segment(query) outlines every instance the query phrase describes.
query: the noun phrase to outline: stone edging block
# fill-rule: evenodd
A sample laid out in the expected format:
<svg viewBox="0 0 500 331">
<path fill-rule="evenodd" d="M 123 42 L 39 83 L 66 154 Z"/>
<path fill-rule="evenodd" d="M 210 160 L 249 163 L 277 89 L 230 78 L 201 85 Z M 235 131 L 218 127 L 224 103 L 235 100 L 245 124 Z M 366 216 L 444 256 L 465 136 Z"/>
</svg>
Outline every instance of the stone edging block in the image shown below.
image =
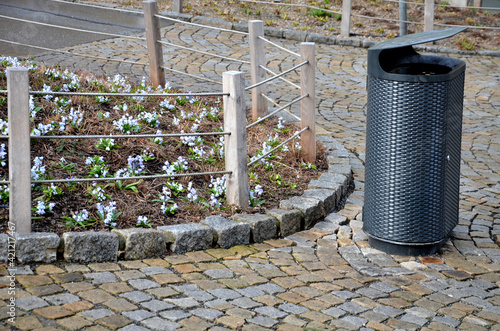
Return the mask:
<svg viewBox="0 0 500 331">
<path fill-rule="evenodd" d="M 167 250 L 167 243 L 164 235 L 161 231 L 152 229 L 133 228 L 129 229 L 113 229 L 112 232 L 117 234 L 119 239 L 119 250 L 125 251 L 124 258 L 127 259 L 142 259 L 162 256 Z"/>
<path fill-rule="evenodd" d="M 15 251 L 17 260 L 21 263 L 37 262 L 50 263 L 57 261 L 57 250 L 60 243 L 60 239 L 58 235 L 54 233 L 38 233 L 33 233 L 22 234 L 18 233 L 14 234 L 15 242 Z"/>
<path fill-rule="evenodd" d="M 330 212 L 334 211 L 337 206 L 339 200 L 337 196 L 337 190 L 323 189 L 309 189 L 304 192 L 303 197 L 308 198 L 316 199 L 320 201 L 321 206 L 324 210 L 326 215 L 330 213 Z"/>
<path fill-rule="evenodd" d="M 239 245 L 245 245 L 249 244 L 250 240 L 250 234 L 251 232 L 250 225 L 246 223 L 231 221 L 223 217 L 219 216 L 211 216 L 200 222 L 210 227 L 214 232 L 216 236 L 216 241 L 217 245 L 221 248 L 226 249 Z"/>
<path fill-rule="evenodd" d="M 301 197 L 292 197 L 294 198 L 280 201 L 280 208 L 288 210 L 295 209 L 300 211 L 304 222 L 302 228 L 308 230 L 314 222 L 325 216 L 324 210 L 321 206 L 321 202 L 316 199 Z"/>
<path fill-rule="evenodd" d="M 266 215 L 272 216 L 272 217 L 276 218 L 279 224 L 279 233 L 281 237 L 286 237 L 302 230 L 301 225 L 301 215 L 300 211 L 296 210 L 291 210 L 273 209 L 266 212 Z"/>
<path fill-rule="evenodd" d="M 62 240 L 64 247 L 64 259 L 68 262 L 83 263 L 116 261 L 117 259 L 119 242 L 118 235 L 110 232 L 66 232 L 68 233 L 63 233 Z"/>
<path fill-rule="evenodd" d="M 239 222 L 243 222 L 249 224 L 251 231 L 251 237 L 253 242 L 262 242 L 266 240 L 273 239 L 277 236 L 278 229 L 277 226 L 277 220 L 273 217 L 261 214 L 238 214 L 233 216 L 234 221 Z"/>
<path fill-rule="evenodd" d="M 170 249 L 175 253 L 181 254 L 189 251 L 204 250 L 211 248 L 214 240 L 214 234 L 211 228 L 206 225 L 198 223 L 187 223 L 178 225 L 162 226 L 158 227 L 158 230 L 162 231 L 167 242 L 172 242 Z"/>
</svg>

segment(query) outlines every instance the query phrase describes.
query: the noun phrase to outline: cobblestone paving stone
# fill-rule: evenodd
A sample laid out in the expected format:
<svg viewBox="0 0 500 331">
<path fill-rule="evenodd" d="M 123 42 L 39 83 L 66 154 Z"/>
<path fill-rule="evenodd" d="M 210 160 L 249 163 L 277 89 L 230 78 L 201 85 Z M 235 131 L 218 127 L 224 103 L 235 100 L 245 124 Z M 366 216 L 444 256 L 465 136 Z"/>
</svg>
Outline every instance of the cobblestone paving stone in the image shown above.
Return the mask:
<svg viewBox="0 0 500 331">
<path fill-rule="evenodd" d="M 335 155 L 351 165 L 355 181 L 355 191 L 348 197 L 344 209 L 328 215 L 323 223 L 282 240 L 269 240 L 262 243 L 228 249 L 215 249 L 156 259 L 85 265 L 69 264 L 18 266 L 15 325 L 9 320 L 9 281 L 7 270 L 1 266 L 0 311 L 0 330 L 10 330 L 13 325 L 21 330 L 80 330 L 230 330 L 300 330 L 306 328 L 321 330 L 337 329 L 348 330 L 500 330 L 500 132 L 500 74 L 500 58 L 456 55 L 467 63 L 463 133 L 459 224 L 450 239 L 438 254 L 426 258 L 391 255 L 372 249 L 361 229 L 362 223 L 366 94 L 366 49 L 326 45 L 317 45 L 317 123 L 340 143 Z M 179 40 L 204 50 L 248 60 L 248 46 L 244 37 L 238 34 L 174 25 L 163 30 L 163 38 Z M 217 80 L 227 70 L 249 70 L 245 65 L 174 50 L 166 50 L 165 63 L 175 69 Z M 37 57 L 46 63 L 108 75 L 120 73 L 138 80 L 147 75 L 147 67 L 76 58 L 65 55 L 50 54 Z M 142 43 L 121 38 L 72 47 L 75 52 L 117 57 L 138 62 L 147 61 Z M 298 63 L 299 59 L 268 46 L 268 67 L 276 71 L 286 69 Z M 220 91 L 219 85 L 199 82 L 181 76 L 173 77 L 167 72 L 171 84 L 193 91 Z M 286 87 L 278 82 L 268 86 L 268 94 L 281 102 L 289 101 L 295 96 L 283 92 Z M 296 41 L 272 40 L 298 52 Z M 297 81 L 293 73 L 289 79 Z"/>
</svg>

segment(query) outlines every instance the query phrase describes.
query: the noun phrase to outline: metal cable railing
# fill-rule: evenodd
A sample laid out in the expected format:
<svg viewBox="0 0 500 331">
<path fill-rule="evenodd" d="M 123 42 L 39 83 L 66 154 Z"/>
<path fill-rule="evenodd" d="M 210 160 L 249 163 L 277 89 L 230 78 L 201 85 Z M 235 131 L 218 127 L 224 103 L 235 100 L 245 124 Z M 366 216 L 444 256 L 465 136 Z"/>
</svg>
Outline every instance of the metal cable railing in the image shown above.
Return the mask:
<svg viewBox="0 0 500 331">
<path fill-rule="evenodd" d="M 299 101 L 309 96 L 308 94 L 307 94 L 293 100 L 289 103 L 273 111 L 267 115 L 252 123 L 246 126 L 246 128 L 247 130 L 252 127 L 262 122 L 279 112 L 289 107 Z"/>
<path fill-rule="evenodd" d="M 265 84 L 278 78 L 299 68 L 308 63 L 308 61 L 304 61 L 298 65 L 291 68 L 273 77 L 271 77 L 267 79 L 253 85 L 249 86 L 245 88 L 245 91 L 252 89 L 261 85 Z"/>
<path fill-rule="evenodd" d="M 286 144 L 290 141 L 296 138 L 303 132 L 309 129 L 308 125 L 301 130 L 297 132 L 292 136 L 283 142 L 266 153 L 257 158 L 253 160 L 249 163 L 248 162 L 247 167 L 249 167 L 258 162 Z"/>
<path fill-rule="evenodd" d="M 105 135 L 84 135 L 86 136 L 70 135 L 65 136 L 59 135 L 48 135 L 44 136 L 40 135 L 38 136 L 32 135 L 31 138 L 54 139 L 107 139 L 111 138 L 115 139 L 124 138 L 145 138 L 168 137 L 176 137 L 199 136 L 212 136 L 227 135 L 231 135 L 231 132 L 213 132 L 201 133 L 196 132 L 192 133 L 188 133 L 166 134 L 144 134 L 122 135 L 111 135 L 113 134 Z M 4 138 L 1 135 L 0 138 Z"/>
<path fill-rule="evenodd" d="M 212 175 L 227 174 L 231 174 L 231 171 L 214 171 L 212 172 L 189 173 L 177 174 L 165 174 L 149 175 L 126 177 L 105 177 L 83 178 L 76 178 L 58 179 L 36 180 L 32 180 L 31 183 L 39 184 L 50 183 L 61 183 L 84 182 L 111 181 L 126 180 L 148 179 L 163 178 L 179 177 L 202 176 Z"/>
<path fill-rule="evenodd" d="M 155 17 L 179 23 L 191 25 L 206 28 L 222 31 L 245 35 L 249 34 L 244 32 L 239 31 L 221 28 L 210 26 L 194 23 L 168 17 L 160 15 L 155 15 Z"/>
<path fill-rule="evenodd" d="M 274 106 L 279 107 L 281 106 L 276 102 L 276 101 L 269 97 L 263 94 L 262 95 L 266 100 L 274 105 Z M 301 121 L 301 118 L 290 112 L 286 110 L 286 108 L 283 110 L 288 113 L 290 116 L 294 117 L 297 121 Z"/>
<path fill-rule="evenodd" d="M 213 92 L 197 93 L 118 93 L 86 92 L 67 92 L 45 91 L 29 91 L 29 94 L 36 95 L 63 95 L 86 96 L 109 96 L 132 97 L 171 97 L 194 96 L 200 97 L 205 96 L 228 96 L 230 93 L 219 92 L 211 93 Z"/>
<path fill-rule="evenodd" d="M 126 60 L 121 60 L 110 58 L 103 57 L 84 54 L 71 52 L 62 50 L 54 49 L 38 46 L 30 45 L 22 43 L 7 40 L 1 39 L 0 38 L 0 42 L 3 42 L 21 46 L 44 50 L 52 52 L 54 52 L 66 54 L 79 57 L 89 58 L 103 60 L 115 62 L 126 63 L 137 65 L 141 65 L 145 66 L 150 65 L 147 63 L 137 62 Z"/>
<path fill-rule="evenodd" d="M 140 40 L 146 40 L 146 38 L 142 37 L 129 36 L 110 33 L 93 31 L 91 30 L 80 29 L 68 27 L 60 26 L 52 24 L 38 22 L 22 19 L 10 17 L 8 16 L 0 15 L 0 18 L 2 18 L 19 21 L 33 24 L 62 29 L 73 31 L 89 33 L 101 35 L 131 39 Z"/>
<path fill-rule="evenodd" d="M 117 11 L 123 12 L 127 12 L 132 13 L 139 14 L 143 15 L 143 12 L 141 11 L 129 9 L 117 8 L 110 7 L 106 6 L 107 7 L 103 6 L 89 4 L 75 3 L 73 2 L 72 4 L 74 5 L 81 6 L 97 8 L 102 9 Z M 67 4 L 69 2 L 66 0 L 52 0 L 50 1 L 56 2 L 63 3 Z"/>
<path fill-rule="evenodd" d="M 467 6 L 458 6 L 446 4 L 443 4 L 437 3 L 436 6 L 439 7 L 460 8 L 458 9 L 469 9 L 488 10 L 497 10 L 500 8 L 490 7 L 485 7 Z"/>
<path fill-rule="evenodd" d="M 289 50 L 288 49 L 270 41 L 267 39 L 261 36 L 258 37 L 258 38 L 276 47 L 293 55 L 300 58 L 300 54 L 294 52 Z"/>
<path fill-rule="evenodd" d="M 385 21 L 392 22 L 396 22 L 400 23 L 400 22 L 412 24 L 423 25 L 425 24 L 421 22 L 406 21 L 402 21 L 398 19 L 391 19 L 387 18 L 375 17 L 365 15 L 355 14 L 351 14 L 352 17 L 358 17 L 375 20 Z"/>
<path fill-rule="evenodd" d="M 183 72 L 170 68 L 163 66 L 160 67 L 165 70 L 166 70 L 179 74 L 194 78 L 200 80 L 206 81 L 217 84 L 222 85 L 222 82 L 217 81 L 207 78 Z"/>
<path fill-rule="evenodd" d="M 203 51 L 198 50 L 193 48 L 183 46 L 160 40 L 158 40 L 159 43 L 187 50 L 207 55 L 214 57 L 216 57 L 232 61 L 241 62 L 239 63 L 251 64 L 249 63 L 251 62 L 233 58 L 231 58 Z"/>
<path fill-rule="evenodd" d="M 406 1 L 392 0 L 383 0 L 383 1 L 395 3 L 401 3 L 415 5 L 425 6 L 425 3 L 422 2 L 422 3 Z"/>
<path fill-rule="evenodd" d="M 301 87 L 292 82 L 282 77 L 280 77 L 278 78 L 285 82 L 289 84 L 298 89 Z M 278 74 L 273 72 L 273 71 L 265 67 L 266 66 L 259 65 L 259 67 L 266 71 L 274 76 L 278 76 Z"/>
<path fill-rule="evenodd" d="M 239 1 L 246 2 L 259 4 L 266 5 L 271 5 L 286 6 L 297 7 L 314 9 L 319 10 L 323 10 L 323 11 L 332 13 L 337 14 L 341 14 L 341 12 L 337 11 L 335 11 L 319 7 L 301 4 L 294 4 L 279 2 L 268 2 L 264 1 L 248 0 L 241 0 Z"/>
</svg>

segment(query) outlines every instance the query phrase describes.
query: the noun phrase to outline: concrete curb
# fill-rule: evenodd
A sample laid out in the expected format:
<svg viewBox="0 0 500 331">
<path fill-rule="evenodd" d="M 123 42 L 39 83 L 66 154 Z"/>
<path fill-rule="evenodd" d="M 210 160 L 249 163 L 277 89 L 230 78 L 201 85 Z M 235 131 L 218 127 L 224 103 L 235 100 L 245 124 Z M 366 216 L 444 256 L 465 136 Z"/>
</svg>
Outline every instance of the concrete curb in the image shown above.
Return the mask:
<svg viewBox="0 0 500 331">
<path fill-rule="evenodd" d="M 320 187 L 312 182 L 302 197 L 295 197 L 281 202 L 279 209 L 273 209 L 264 214 L 236 214 L 230 220 L 220 217 L 211 216 L 201 222 L 159 227 L 155 229 L 134 228 L 113 230 L 109 232 L 65 232 L 60 239 L 55 233 L 31 233 L 27 235 L 17 235 L 16 256 L 18 262 L 23 264 L 55 262 L 57 258 L 76 263 L 111 262 L 119 259 L 143 259 L 163 256 L 167 252 L 177 253 L 221 247 L 226 249 L 233 246 L 261 242 L 271 239 L 286 237 L 300 231 L 305 230 L 324 219 L 327 215 L 339 207 L 353 181 L 351 167 L 345 162 L 349 157 L 347 150 L 344 157 L 328 157 L 329 172 L 323 174 L 320 181 L 324 184 Z M 336 154 L 340 144 L 331 136 L 318 136 L 317 140 L 322 142 L 330 156 Z M 6 245 L 0 245 L 0 262 L 7 262 L 8 253 Z M 343 170 L 339 173 L 331 172 L 339 169 Z"/>
</svg>

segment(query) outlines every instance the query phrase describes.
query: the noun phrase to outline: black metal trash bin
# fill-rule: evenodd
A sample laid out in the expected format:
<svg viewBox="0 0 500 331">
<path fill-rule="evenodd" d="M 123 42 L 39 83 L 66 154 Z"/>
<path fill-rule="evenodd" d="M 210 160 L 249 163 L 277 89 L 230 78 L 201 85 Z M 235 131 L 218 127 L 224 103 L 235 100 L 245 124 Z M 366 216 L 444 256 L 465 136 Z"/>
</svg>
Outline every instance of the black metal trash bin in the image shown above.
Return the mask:
<svg viewBox="0 0 500 331">
<path fill-rule="evenodd" d="M 389 253 L 407 255 L 427 255 L 435 253 L 446 240 L 458 222 L 460 164 L 462 116 L 465 62 L 454 58 L 418 54 L 411 46 L 450 37 L 466 29 L 453 28 L 409 35 L 381 42 L 368 50 L 368 73 L 367 90 L 368 94 L 365 177 L 365 195 L 363 213 L 363 230 L 368 235 L 371 246 Z"/>
</svg>

